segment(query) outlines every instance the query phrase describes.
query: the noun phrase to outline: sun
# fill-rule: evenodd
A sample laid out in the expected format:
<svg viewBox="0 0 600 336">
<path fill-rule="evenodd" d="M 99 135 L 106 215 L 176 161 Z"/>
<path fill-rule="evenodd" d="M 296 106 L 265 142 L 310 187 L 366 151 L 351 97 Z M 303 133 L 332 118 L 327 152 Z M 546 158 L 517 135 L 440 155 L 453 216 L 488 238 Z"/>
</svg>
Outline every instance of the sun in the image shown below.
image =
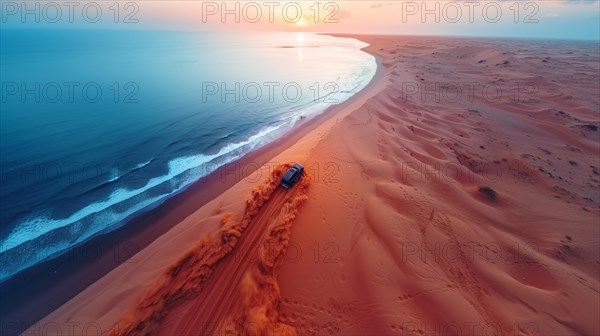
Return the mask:
<svg viewBox="0 0 600 336">
<path fill-rule="evenodd" d="M 306 26 L 308 22 L 304 17 L 301 17 L 295 24 L 295 25 L 300 26 Z"/>
</svg>

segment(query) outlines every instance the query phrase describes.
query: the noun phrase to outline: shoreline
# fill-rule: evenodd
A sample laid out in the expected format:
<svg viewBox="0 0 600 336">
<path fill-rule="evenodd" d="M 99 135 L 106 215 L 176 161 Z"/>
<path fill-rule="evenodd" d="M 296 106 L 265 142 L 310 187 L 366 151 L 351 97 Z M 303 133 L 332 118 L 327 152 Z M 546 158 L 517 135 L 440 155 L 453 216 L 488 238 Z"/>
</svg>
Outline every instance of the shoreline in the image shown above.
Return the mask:
<svg viewBox="0 0 600 336">
<path fill-rule="evenodd" d="M 531 330 L 535 334 L 598 334 L 600 275 L 598 271 L 600 226 L 596 225 L 600 209 L 597 188 L 600 117 L 598 91 L 597 49 L 592 45 L 549 47 L 533 40 L 525 49 L 519 41 L 482 40 L 369 35 L 346 35 L 368 43 L 367 51 L 377 56 L 381 76 L 328 119 L 323 120 L 298 141 L 273 157 L 270 162 L 303 163 L 310 186 L 302 196 L 302 205 L 291 207 L 282 191 L 266 188 L 268 164 L 259 168 L 262 178 L 244 179 L 204 205 L 127 261 L 94 283 L 30 328 L 27 333 L 64 334 L 71 324 L 83 335 L 92 324 L 99 331 L 120 331 L 119 321 L 145 327 L 150 319 L 153 334 L 198 334 L 234 321 L 241 330 L 266 322 L 245 308 L 268 307 L 269 323 L 288 326 L 304 334 L 367 335 L 419 334 L 427 330 L 465 332 L 486 333 L 492 325 L 499 335 Z M 509 96 L 492 99 L 476 95 L 448 102 L 429 90 L 430 99 L 419 94 L 407 95 L 404 83 L 430 85 L 441 82 L 518 83 L 526 78 L 535 82 L 540 91 L 517 101 Z M 251 244 L 272 223 L 283 236 L 276 238 L 285 255 L 265 287 L 248 280 L 247 265 L 255 265 L 262 252 Z M 208 269 L 191 260 L 206 260 L 205 239 L 219 239 L 224 247 L 232 236 L 239 237 L 240 246 L 222 259 L 212 259 Z M 248 212 L 258 217 L 249 224 L 252 232 L 222 235 L 223 219 L 240 218 Z M 490 177 L 487 167 L 501 173 Z"/>
<path fill-rule="evenodd" d="M 35 324 L 73 298 L 97 281 L 128 260 L 203 206 L 215 199 L 233 186 L 254 174 L 264 165 L 316 128 L 322 123 L 332 118 L 365 95 L 383 78 L 384 70 L 379 57 L 375 54 L 366 50 L 369 46 L 359 49 L 375 58 L 377 69 L 370 81 L 364 88 L 342 103 L 329 107 L 314 117 L 298 123 L 284 137 L 273 141 L 225 165 L 190 185 L 183 191 L 169 198 L 156 207 L 138 214 L 113 231 L 95 236 L 54 258 L 40 262 L 17 273 L 0 283 L 0 294 L 3 302 L 0 312 L 3 334 L 10 335 L 19 334 Z M 355 38 L 349 35 L 323 34 L 343 38 Z M 19 291 L 25 282 L 27 286 L 27 293 Z M 14 326 L 16 333 L 11 333 Z"/>
</svg>

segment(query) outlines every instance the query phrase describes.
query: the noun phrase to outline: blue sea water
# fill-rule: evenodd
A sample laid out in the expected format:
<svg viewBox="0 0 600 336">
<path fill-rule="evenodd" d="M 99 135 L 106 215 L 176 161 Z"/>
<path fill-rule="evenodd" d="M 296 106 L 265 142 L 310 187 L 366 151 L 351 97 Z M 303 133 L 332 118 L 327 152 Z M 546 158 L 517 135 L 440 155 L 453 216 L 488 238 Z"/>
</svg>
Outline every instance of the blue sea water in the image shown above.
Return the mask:
<svg viewBox="0 0 600 336">
<path fill-rule="evenodd" d="M 55 256 L 96 235 L 114 230 L 132 216 L 157 205 L 225 163 L 233 161 L 281 136 L 291 129 L 301 116 L 310 117 L 323 112 L 328 107 L 344 101 L 365 87 L 376 72 L 375 58 L 359 49 L 367 45 L 357 40 L 305 33 L 272 33 L 236 34 L 154 31 L 68 30 L 20 30 L 2 29 L 0 33 L 1 100 L 0 127 L 0 281 L 47 258 Z"/>
</svg>

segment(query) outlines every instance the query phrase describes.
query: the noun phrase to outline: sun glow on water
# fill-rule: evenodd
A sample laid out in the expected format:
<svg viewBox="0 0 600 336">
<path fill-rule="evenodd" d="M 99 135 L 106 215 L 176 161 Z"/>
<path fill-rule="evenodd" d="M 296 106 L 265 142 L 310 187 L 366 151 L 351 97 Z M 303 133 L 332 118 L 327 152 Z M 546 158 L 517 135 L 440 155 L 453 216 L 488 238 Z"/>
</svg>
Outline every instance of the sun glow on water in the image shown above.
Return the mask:
<svg viewBox="0 0 600 336">
<path fill-rule="evenodd" d="M 301 62 L 304 59 L 303 54 L 303 49 L 305 37 L 305 34 L 302 32 L 297 32 L 296 35 L 296 44 L 297 56 L 297 60 Z"/>
<path fill-rule="evenodd" d="M 297 46 L 303 46 L 303 45 L 305 38 L 305 34 L 301 32 L 297 32 L 296 35 L 296 40 Z"/>
</svg>

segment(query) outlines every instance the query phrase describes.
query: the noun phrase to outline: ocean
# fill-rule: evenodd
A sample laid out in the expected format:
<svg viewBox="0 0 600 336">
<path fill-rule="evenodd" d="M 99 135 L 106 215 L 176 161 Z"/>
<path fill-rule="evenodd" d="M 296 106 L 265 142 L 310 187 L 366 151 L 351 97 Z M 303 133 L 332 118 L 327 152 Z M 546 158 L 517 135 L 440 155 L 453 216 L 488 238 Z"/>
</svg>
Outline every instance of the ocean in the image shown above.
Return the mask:
<svg viewBox="0 0 600 336">
<path fill-rule="evenodd" d="M 249 34 L 154 31 L 2 29 L 0 55 L 2 77 L 0 127 L 0 282 L 44 260 L 58 255 L 96 235 L 114 230 L 139 213 L 155 207 L 224 164 L 240 158 L 289 132 L 299 120 L 323 113 L 327 107 L 341 103 L 365 87 L 376 73 L 376 58 L 360 50 L 367 45 L 357 40 L 309 33 L 255 33 Z"/>
</svg>

